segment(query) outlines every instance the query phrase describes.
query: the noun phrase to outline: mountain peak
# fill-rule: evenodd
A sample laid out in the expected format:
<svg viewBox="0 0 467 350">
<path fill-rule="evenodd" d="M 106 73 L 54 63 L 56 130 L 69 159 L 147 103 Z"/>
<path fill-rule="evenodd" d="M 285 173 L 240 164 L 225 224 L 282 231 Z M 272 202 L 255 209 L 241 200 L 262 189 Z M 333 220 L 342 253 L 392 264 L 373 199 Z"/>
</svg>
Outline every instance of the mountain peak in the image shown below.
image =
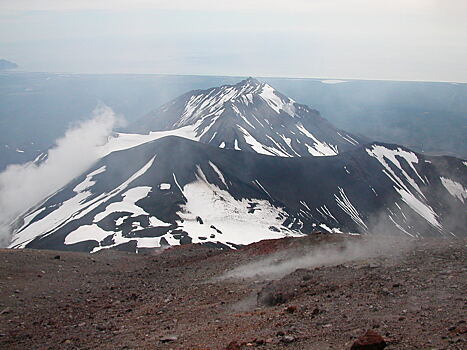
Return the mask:
<svg viewBox="0 0 467 350">
<path fill-rule="evenodd" d="M 253 85 L 257 86 L 264 85 L 260 81 L 255 78 L 251 77 L 249 77 L 245 79 L 236 84 L 238 86 L 249 85 Z"/>
<path fill-rule="evenodd" d="M 233 85 L 225 85 L 205 90 L 192 91 L 164 105 L 136 123 L 130 131 L 140 133 L 163 132 L 167 135 L 171 132 L 190 134 L 189 138 L 221 148 L 227 148 L 285 157 L 308 156 L 331 156 L 356 147 L 359 143 L 358 139 L 336 129 L 315 110 L 297 103 L 292 99 L 277 91 L 268 84 L 250 77 Z"/>
</svg>

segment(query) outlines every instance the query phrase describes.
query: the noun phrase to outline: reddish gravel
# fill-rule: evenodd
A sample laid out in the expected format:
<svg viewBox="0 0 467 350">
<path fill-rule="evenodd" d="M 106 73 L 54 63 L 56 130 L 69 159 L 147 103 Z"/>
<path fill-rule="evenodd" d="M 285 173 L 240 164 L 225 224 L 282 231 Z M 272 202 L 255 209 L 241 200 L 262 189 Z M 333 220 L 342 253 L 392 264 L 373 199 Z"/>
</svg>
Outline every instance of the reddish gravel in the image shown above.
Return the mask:
<svg viewBox="0 0 467 350">
<path fill-rule="evenodd" d="M 277 288 L 292 291 L 280 302 L 271 306 L 256 306 L 256 294 L 267 292 L 269 281 L 259 278 L 221 280 L 217 278 L 233 268 L 286 249 L 314 249 L 324 244 L 336 244 L 345 239 L 338 235 L 316 235 L 311 237 L 260 242 L 236 251 L 218 251 L 195 245 L 178 247 L 149 255 L 140 255 L 111 251 L 93 255 L 77 253 L 24 250 L 0 250 L 0 349 L 7 349 L 217 349 L 301 349 L 318 350 L 335 349 L 350 349 L 355 340 L 371 329 L 383 337 L 388 349 L 466 349 L 467 316 L 466 240 L 445 240 L 429 239 L 416 242 L 412 248 L 400 255 L 359 259 L 332 266 L 323 266 L 295 271 L 272 282 Z"/>
</svg>

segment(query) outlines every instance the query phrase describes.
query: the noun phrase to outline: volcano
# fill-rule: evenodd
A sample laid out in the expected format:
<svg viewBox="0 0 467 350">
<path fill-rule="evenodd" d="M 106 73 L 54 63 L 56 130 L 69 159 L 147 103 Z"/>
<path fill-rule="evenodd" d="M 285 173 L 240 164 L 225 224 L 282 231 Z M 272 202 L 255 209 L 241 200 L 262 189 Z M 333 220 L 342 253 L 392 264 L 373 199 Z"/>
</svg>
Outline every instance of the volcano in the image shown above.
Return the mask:
<svg viewBox="0 0 467 350">
<path fill-rule="evenodd" d="M 265 239 L 307 235 L 322 231 L 355 234 L 371 234 L 400 235 L 413 237 L 436 236 L 450 237 L 464 235 L 467 222 L 466 199 L 467 162 L 453 157 L 436 157 L 419 154 L 401 146 L 374 142 L 338 129 L 321 117 L 318 112 L 287 97 L 266 84 L 250 78 L 235 85 L 192 91 L 160 107 L 129 127 L 127 132 L 114 135 L 101 149 L 102 158 L 83 174 L 17 219 L 12 228 L 13 235 L 10 247 L 70 250 L 93 252 L 108 248 L 134 251 L 181 244 L 196 243 L 224 249 L 232 249 Z"/>
</svg>

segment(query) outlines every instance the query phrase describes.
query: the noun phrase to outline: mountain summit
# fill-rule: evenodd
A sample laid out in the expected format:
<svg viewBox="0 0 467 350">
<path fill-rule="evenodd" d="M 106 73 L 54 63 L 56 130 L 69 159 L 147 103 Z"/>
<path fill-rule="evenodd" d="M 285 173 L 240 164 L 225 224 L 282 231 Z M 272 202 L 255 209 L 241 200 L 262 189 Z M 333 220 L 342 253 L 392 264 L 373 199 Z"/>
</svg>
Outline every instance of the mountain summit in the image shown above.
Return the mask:
<svg viewBox="0 0 467 350">
<path fill-rule="evenodd" d="M 182 95 L 145 116 L 129 128 L 130 132 L 147 134 L 151 132 L 175 130 L 182 128 L 191 131 L 191 138 L 216 147 L 254 152 L 267 155 L 288 157 L 305 156 L 331 156 L 354 148 L 361 143 L 361 139 L 338 129 L 319 115 L 319 112 L 299 103 L 277 91 L 269 85 L 250 77 L 234 85 L 226 85 L 206 90 L 195 90 Z"/>
</svg>

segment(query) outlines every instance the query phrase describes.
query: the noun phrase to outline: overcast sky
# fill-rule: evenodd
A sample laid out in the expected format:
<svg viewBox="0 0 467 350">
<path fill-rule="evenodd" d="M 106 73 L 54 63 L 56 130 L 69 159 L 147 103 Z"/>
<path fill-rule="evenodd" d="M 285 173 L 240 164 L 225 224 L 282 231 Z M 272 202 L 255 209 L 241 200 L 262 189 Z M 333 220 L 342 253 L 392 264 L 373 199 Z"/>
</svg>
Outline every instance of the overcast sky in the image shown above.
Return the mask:
<svg viewBox="0 0 467 350">
<path fill-rule="evenodd" d="M 339 78 L 444 81 L 467 82 L 467 0 L 255 0 L 169 0 L 0 0 L 0 57 L 16 62 L 22 70 L 35 71 L 85 73 L 152 73 Z"/>
</svg>

